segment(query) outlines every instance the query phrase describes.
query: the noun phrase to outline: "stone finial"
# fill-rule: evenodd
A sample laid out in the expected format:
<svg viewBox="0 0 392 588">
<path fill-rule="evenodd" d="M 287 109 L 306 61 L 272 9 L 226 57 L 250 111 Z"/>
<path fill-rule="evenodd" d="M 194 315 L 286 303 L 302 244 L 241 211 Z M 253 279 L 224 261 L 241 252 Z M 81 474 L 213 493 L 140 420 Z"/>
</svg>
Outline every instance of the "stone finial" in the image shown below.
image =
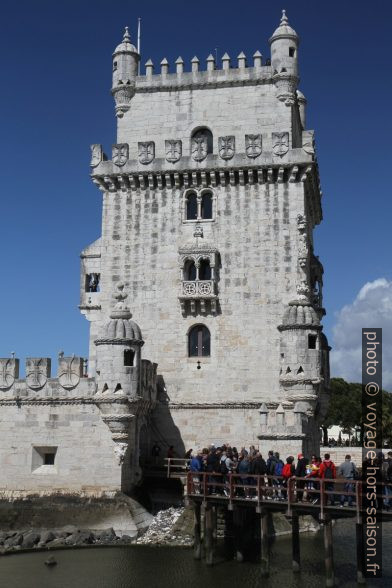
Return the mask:
<svg viewBox="0 0 392 588">
<path fill-rule="evenodd" d="M 147 77 L 151 77 L 153 74 L 154 67 L 153 63 L 151 59 L 149 59 L 145 64 L 146 71 L 146 75 Z"/>
<path fill-rule="evenodd" d="M 287 14 L 286 16 L 286 11 L 284 8 L 282 11 L 282 15 L 280 23 L 280 25 L 284 25 L 283 26 L 290 24 L 288 22 Z"/>
<path fill-rule="evenodd" d="M 130 35 L 129 32 L 129 28 L 127 25 L 125 28 L 123 39 L 124 42 L 130 43 L 131 41 Z"/>
<path fill-rule="evenodd" d="M 213 71 L 215 68 L 215 59 L 213 55 L 211 53 L 207 58 L 207 71 Z"/>
<path fill-rule="evenodd" d="M 255 67 L 261 67 L 262 65 L 262 54 L 258 50 L 253 54 L 254 66 Z"/>
<path fill-rule="evenodd" d="M 230 61 L 231 61 L 230 57 L 226 51 L 222 58 L 222 66 L 223 70 L 229 70 L 230 68 Z"/>
<path fill-rule="evenodd" d="M 198 58 L 196 57 L 198 56 L 194 56 L 192 60 L 191 61 L 192 68 L 192 72 L 198 72 L 199 70 L 199 63 L 200 63 Z"/>
<path fill-rule="evenodd" d="M 238 55 L 237 60 L 238 58 L 238 68 L 240 68 L 241 69 L 246 67 L 246 56 L 243 51 Z"/>
<path fill-rule="evenodd" d="M 262 414 L 268 413 L 268 409 L 266 404 L 263 402 L 260 407 L 259 409 L 259 413 Z"/>
<path fill-rule="evenodd" d="M 179 74 L 183 73 L 184 71 L 184 61 L 180 55 L 175 62 L 176 66 L 176 73 Z"/>
<path fill-rule="evenodd" d="M 161 61 L 160 66 L 161 64 L 161 75 L 167 75 L 169 70 L 169 63 L 167 59 L 165 58 Z"/>
</svg>

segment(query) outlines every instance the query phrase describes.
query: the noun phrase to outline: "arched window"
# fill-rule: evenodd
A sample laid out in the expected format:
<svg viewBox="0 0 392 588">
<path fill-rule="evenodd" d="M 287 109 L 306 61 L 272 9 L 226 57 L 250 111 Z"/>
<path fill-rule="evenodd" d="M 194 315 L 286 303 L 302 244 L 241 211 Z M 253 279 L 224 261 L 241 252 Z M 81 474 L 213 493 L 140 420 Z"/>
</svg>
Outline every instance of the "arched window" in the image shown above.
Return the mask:
<svg viewBox="0 0 392 588">
<path fill-rule="evenodd" d="M 198 214 L 197 195 L 195 193 L 191 193 L 187 196 L 186 205 L 186 219 L 189 220 L 197 220 L 198 216 Z"/>
<path fill-rule="evenodd" d="M 196 267 L 194 261 L 190 260 L 188 260 L 185 265 L 184 268 L 184 279 L 188 281 L 195 281 L 196 279 Z"/>
<path fill-rule="evenodd" d="M 200 261 L 199 272 L 199 280 L 211 280 L 211 272 L 210 261 L 208 260 L 203 259 Z"/>
<path fill-rule="evenodd" d="M 201 218 L 204 219 L 212 219 L 212 201 L 213 203 L 212 194 L 209 192 L 202 194 L 201 209 Z"/>
<path fill-rule="evenodd" d="M 192 327 L 188 335 L 188 353 L 189 357 L 205 357 L 210 356 L 210 331 L 206 326 L 202 325 L 197 325 Z"/>
</svg>

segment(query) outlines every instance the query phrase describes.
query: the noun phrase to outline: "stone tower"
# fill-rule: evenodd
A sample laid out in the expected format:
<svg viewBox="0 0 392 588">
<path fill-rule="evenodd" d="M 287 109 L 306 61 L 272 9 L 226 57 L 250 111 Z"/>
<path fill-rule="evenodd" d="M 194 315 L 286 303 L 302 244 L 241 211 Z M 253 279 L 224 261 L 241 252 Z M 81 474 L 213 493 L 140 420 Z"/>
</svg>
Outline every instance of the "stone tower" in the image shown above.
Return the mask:
<svg viewBox="0 0 392 588">
<path fill-rule="evenodd" d="M 146 62 L 144 75 L 136 74 L 140 57 L 127 32 L 113 55 L 113 91 L 117 121 L 117 138 L 109 161 L 100 145 L 92 145 L 92 179 L 103 194 L 102 236 L 82 252 L 81 311 L 90 322 L 90 375 L 103 383 L 99 344 L 103 322 L 110 313 L 112 296 L 118 282 L 124 281 L 132 308 L 142 327 L 146 355 L 158 364 L 159 401 L 148 424 L 149 435 L 178 449 L 202 447 L 209 443 L 258 444 L 264 453 L 271 448 L 287 453 L 315 451 L 319 443 L 319 421 L 326 408 L 329 382 L 328 345 L 322 330 L 322 265 L 313 250 L 313 229 L 322 220 L 320 187 L 313 132 L 305 128 L 306 99 L 299 90 L 298 57 L 299 38 L 284 14 L 270 41 L 272 58 L 265 61 L 257 50 L 250 66 L 242 52 L 234 65 L 228 53 L 223 55 L 221 68 L 210 54 L 204 70 L 195 56 L 188 72 L 179 56 L 172 71 L 164 57 L 156 74 L 151 59 Z M 104 379 L 121 384 L 123 368 L 113 363 Z"/>
</svg>

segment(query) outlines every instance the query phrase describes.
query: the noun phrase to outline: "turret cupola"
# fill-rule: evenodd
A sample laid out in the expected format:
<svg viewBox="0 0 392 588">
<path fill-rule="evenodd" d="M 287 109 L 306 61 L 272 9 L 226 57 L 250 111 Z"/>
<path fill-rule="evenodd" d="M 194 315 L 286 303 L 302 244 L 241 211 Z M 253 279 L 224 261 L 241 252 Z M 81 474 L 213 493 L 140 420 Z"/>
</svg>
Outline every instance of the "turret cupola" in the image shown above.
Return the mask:
<svg viewBox="0 0 392 588">
<path fill-rule="evenodd" d="M 269 41 L 271 48 L 271 64 L 273 71 L 273 79 L 277 89 L 277 98 L 289 105 L 294 104 L 295 98 L 295 93 L 299 82 L 298 73 L 298 54 L 299 38 L 295 30 L 289 25 L 285 10 L 283 10 L 280 24 L 273 34 Z"/>
<path fill-rule="evenodd" d="M 136 48 L 131 41 L 128 29 L 126 26 L 122 42 L 116 48 L 113 54 L 113 76 L 112 93 L 114 97 L 116 106 L 116 115 L 121 118 L 130 108 L 130 102 L 135 92 L 135 80 L 138 73 L 138 67 L 140 56 Z"/>
<path fill-rule="evenodd" d="M 139 326 L 131 319 L 132 315 L 125 302 L 127 295 L 124 291 L 124 284 L 120 282 L 117 286 L 117 292 L 114 297 L 117 301 L 110 315 L 110 320 L 104 324 L 101 338 L 94 341 L 97 348 L 97 374 L 98 392 L 121 393 L 135 397 L 139 394 L 141 370 L 141 348 L 144 344 Z"/>
</svg>

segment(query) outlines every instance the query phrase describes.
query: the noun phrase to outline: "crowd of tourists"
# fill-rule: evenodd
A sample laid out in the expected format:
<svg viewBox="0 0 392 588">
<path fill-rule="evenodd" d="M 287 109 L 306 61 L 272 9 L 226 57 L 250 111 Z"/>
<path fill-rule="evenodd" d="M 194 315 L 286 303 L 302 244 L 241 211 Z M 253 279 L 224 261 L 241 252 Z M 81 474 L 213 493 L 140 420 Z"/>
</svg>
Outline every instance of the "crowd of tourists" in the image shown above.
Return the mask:
<svg viewBox="0 0 392 588">
<path fill-rule="evenodd" d="M 250 499 L 257 499 L 257 475 L 265 477 L 261 486 L 261 493 L 266 500 L 286 501 L 290 478 L 294 481 L 289 486 L 297 502 L 311 502 L 316 505 L 320 500 L 320 480 L 324 480 L 325 498 L 326 504 L 334 505 L 338 501 L 342 507 L 347 503 L 350 508 L 355 502 L 355 487 L 354 480 L 360 478 L 358 468 L 347 453 L 344 462 L 337 466 L 332 460 L 329 453 L 325 453 L 324 458 L 313 454 L 309 460 L 300 452 L 296 459 L 290 455 L 283 460 L 277 451 L 270 450 L 266 459 L 262 455 L 254 446 L 239 449 L 225 444 L 219 447 L 210 446 L 198 451 L 188 450 L 186 457 L 189 461 L 189 470 L 194 473 L 193 482 L 195 492 L 202 492 L 202 472 L 211 473 L 208 477 L 208 493 L 213 494 L 222 494 L 228 496 L 234 489 L 235 495 Z M 385 457 L 381 451 L 377 457 L 382 475 L 382 481 L 386 484 L 383 488 L 383 507 L 389 510 L 392 506 L 392 451 Z M 338 496 L 337 481 L 340 491 Z"/>
</svg>

